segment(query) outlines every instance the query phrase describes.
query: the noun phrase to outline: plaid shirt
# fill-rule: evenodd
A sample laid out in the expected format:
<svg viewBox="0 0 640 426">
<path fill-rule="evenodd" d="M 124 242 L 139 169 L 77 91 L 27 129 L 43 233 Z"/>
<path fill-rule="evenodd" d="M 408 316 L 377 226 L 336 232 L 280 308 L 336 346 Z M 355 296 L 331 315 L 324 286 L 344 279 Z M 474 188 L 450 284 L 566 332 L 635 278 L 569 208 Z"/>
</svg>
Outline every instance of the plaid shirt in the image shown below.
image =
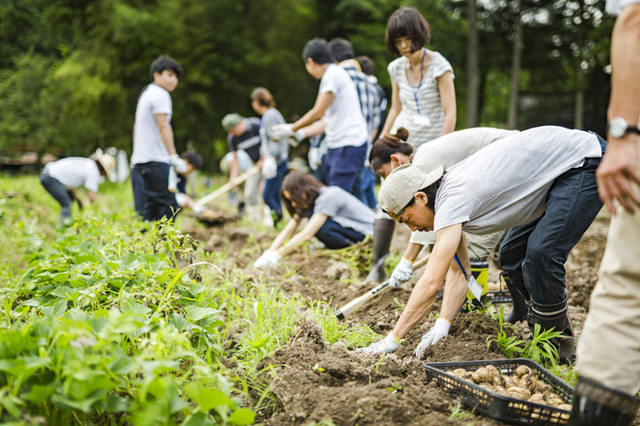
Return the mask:
<svg viewBox="0 0 640 426">
<path fill-rule="evenodd" d="M 351 59 L 340 62 L 339 66 L 346 70 L 354 83 L 357 91 L 361 110 L 367 124 L 368 134 L 368 139 L 379 126 L 381 122 L 381 106 L 382 100 L 377 89 L 376 85 L 369 80 L 367 75 L 360 71 L 359 65 L 355 59 Z M 369 141 L 371 144 L 373 141 Z"/>
</svg>

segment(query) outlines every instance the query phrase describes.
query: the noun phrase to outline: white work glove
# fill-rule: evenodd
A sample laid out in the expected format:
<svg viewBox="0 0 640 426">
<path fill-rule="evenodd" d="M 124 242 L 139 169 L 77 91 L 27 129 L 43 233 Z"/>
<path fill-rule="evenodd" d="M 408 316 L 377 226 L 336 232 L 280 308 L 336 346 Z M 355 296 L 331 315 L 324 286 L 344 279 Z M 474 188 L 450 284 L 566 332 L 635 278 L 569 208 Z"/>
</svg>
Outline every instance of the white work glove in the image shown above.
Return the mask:
<svg viewBox="0 0 640 426">
<path fill-rule="evenodd" d="M 428 347 L 436 343 L 443 338 L 447 336 L 449 331 L 450 325 L 449 321 L 444 318 L 439 317 L 436 321 L 434 326 L 422 337 L 421 341 L 417 347 L 415 354 L 418 359 L 422 359 L 424 353 Z"/>
<path fill-rule="evenodd" d="M 259 267 L 275 265 L 280 261 L 281 257 L 276 251 L 266 250 L 253 264 L 254 267 Z"/>
<path fill-rule="evenodd" d="M 305 138 L 306 136 L 302 129 L 294 132 L 292 129 L 292 124 L 283 124 L 285 123 L 275 125 L 271 128 L 271 132 L 268 136 L 270 139 L 277 142 L 290 137 L 294 138 L 298 142 Z"/>
<path fill-rule="evenodd" d="M 202 215 L 202 214 L 206 209 L 205 205 L 195 204 L 193 208 L 194 213 L 198 216 Z"/>
<path fill-rule="evenodd" d="M 185 173 L 187 170 L 187 162 L 180 157 L 176 154 L 170 156 L 170 163 L 176 171 L 176 172 L 181 173 Z"/>
<path fill-rule="evenodd" d="M 271 156 L 266 156 L 263 161 L 262 166 L 262 174 L 265 179 L 271 179 L 277 177 L 277 163 L 275 157 Z"/>
<path fill-rule="evenodd" d="M 368 347 L 357 350 L 362 353 L 375 354 L 384 353 L 388 353 L 393 352 L 399 347 L 400 339 L 393 334 L 393 332 L 389 332 L 389 334 L 383 339 L 368 346 Z"/>
<path fill-rule="evenodd" d="M 168 190 L 171 192 L 176 193 L 177 191 L 177 185 L 178 181 L 176 172 L 174 168 L 170 167 L 168 179 Z"/>
<path fill-rule="evenodd" d="M 401 287 L 402 283 L 410 279 L 412 275 L 413 269 L 413 262 L 403 257 L 396 267 L 394 269 L 390 278 L 390 282 L 389 283 L 390 287 L 396 288 Z"/>
<path fill-rule="evenodd" d="M 321 163 L 321 158 L 320 149 L 317 147 L 312 147 L 309 149 L 308 156 L 309 164 L 311 168 L 311 169 L 315 171 L 319 166 Z"/>
</svg>

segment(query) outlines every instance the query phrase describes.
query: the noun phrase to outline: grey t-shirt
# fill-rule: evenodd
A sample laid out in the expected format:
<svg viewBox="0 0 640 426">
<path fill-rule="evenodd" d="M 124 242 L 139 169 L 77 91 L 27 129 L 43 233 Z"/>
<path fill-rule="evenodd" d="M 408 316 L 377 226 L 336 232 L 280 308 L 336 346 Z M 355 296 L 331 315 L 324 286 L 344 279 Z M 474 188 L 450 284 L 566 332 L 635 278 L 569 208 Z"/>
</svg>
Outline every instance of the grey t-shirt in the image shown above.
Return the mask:
<svg viewBox="0 0 640 426">
<path fill-rule="evenodd" d="M 553 126 L 542 126 L 523 131 L 515 135 L 506 137 L 482 149 L 467 159 L 450 168 L 444 177 L 435 201 L 434 231 L 459 223 L 463 223 L 463 230 L 473 234 L 484 234 L 507 229 L 528 223 L 540 217 L 544 212 L 547 193 L 556 178 L 572 168 L 583 166 L 584 158 L 598 158 L 602 156 L 600 144 L 595 134 Z"/>
<path fill-rule="evenodd" d="M 261 147 L 260 152 L 262 156 L 274 156 L 278 162 L 287 158 L 288 158 L 289 146 L 287 137 L 279 142 L 272 140 L 267 136 L 271 134 L 273 125 L 286 123 L 280 112 L 275 108 L 269 108 L 263 115 L 261 120 L 260 131 Z"/>
<path fill-rule="evenodd" d="M 452 132 L 437 138 L 424 144 L 420 145 L 413 156 L 412 163 L 422 171 L 427 173 L 433 170 L 438 166 L 442 165 L 446 170 L 485 147 L 507 136 L 518 134 L 520 131 L 485 127 L 478 127 Z"/>
<path fill-rule="evenodd" d="M 336 186 L 326 186 L 320 189 L 320 193 L 315 202 L 313 214 L 325 214 L 331 219 L 346 228 L 350 228 L 364 235 L 373 235 L 373 225 L 375 218 L 375 212 L 351 194 Z"/>
</svg>

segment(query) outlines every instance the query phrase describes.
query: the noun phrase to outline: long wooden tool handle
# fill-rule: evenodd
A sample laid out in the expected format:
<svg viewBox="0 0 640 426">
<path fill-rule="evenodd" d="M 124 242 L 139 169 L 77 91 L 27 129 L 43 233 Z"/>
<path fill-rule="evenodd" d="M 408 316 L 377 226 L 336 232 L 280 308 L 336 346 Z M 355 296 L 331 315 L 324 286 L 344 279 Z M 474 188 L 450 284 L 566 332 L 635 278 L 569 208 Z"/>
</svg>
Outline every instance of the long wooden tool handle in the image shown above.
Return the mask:
<svg viewBox="0 0 640 426">
<path fill-rule="evenodd" d="M 196 201 L 194 205 L 199 206 L 204 205 L 223 194 L 230 190 L 232 186 L 230 182 L 228 182 L 209 194 Z M 236 185 L 241 183 L 260 171 L 259 166 L 254 166 L 236 178 L 234 184 Z"/>
<path fill-rule="evenodd" d="M 390 279 L 387 280 L 357 298 L 346 304 L 336 311 L 337 320 L 343 320 L 347 314 L 348 315 L 361 307 L 369 300 L 381 292 L 389 288 Z M 416 271 L 427 263 L 429 255 L 427 255 L 413 264 L 413 271 Z"/>
</svg>

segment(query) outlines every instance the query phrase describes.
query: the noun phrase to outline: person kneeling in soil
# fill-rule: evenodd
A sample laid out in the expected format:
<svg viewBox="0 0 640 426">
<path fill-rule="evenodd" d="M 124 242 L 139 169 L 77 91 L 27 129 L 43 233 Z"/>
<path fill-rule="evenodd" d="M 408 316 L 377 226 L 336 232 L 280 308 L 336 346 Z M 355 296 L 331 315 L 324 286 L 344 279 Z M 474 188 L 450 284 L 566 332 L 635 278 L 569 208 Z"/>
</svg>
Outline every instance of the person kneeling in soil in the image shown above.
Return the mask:
<svg viewBox="0 0 640 426">
<path fill-rule="evenodd" d="M 111 182 L 115 180 L 116 161 L 111 155 L 103 153 L 99 148 L 95 155 L 95 159 L 76 157 L 70 157 L 49 163 L 45 166 L 40 175 L 40 181 L 43 186 L 60 205 L 59 226 L 67 225 L 70 221 L 71 213 L 71 206 L 74 200 L 78 202 L 79 208 L 83 208 L 83 203 L 74 190 L 82 186 L 87 189 L 89 202 L 94 203 L 97 199 L 97 194 L 101 176 L 107 176 Z"/>
<path fill-rule="evenodd" d="M 400 223 L 405 223 L 412 230 L 435 231 L 436 240 L 424 273 L 414 288 L 396 327 L 383 339 L 362 350 L 371 353 L 391 352 L 396 350 L 402 338 L 425 317 L 445 281 L 443 302 L 439 317 L 416 349 L 416 356 L 421 359 L 426 349 L 447 335 L 451 321 L 465 300 L 469 281 L 459 266 L 458 260 L 466 271 L 470 270 L 466 240 L 463 232 L 480 235 L 509 229 L 500 248 L 500 263 L 511 279 L 513 302 L 528 305 L 528 322 L 531 329 L 538 323 L 543 331 L 553 329 L 565 335 L 554 341 L 562 360 L 572 359 L 575 349 L 572 326 L 567 311 L 568 301 L 566 293 L 564 264 L 570 251 L 588 228 L 602 207 L 596 185 L 595 172 L 607 144 L 597 134 L 553 126 L 544 126 L 523 131 L 495 142 L 444 172 L 442 165 L 425 174 L 412 164 L 403 165 L 391 172 L 380 188 L 379 199 L 381 207 Z"/>
<path fill-rule="evenodd" d="M 303 243 L 308 241 L 315 236 L 329 249 L 337 249 L 346 247 L 361 241 L 368 235 L 373 234 L 373 222 L 376 214 L 353 195 L 336 186 L 326 186 L 313 176 L 295 171 L 291 171 L 285 178 L 282 185 L 281 196 L 284 205 L 290 215 L 291 219 L 266 251 L 254 262 L 253 266 L 258 267 L 273 265 L 278 263 L 281 257 L 294 251 Z M 310 218 L 303 229 L 294 236 L 295 232 L 305 216 Z"/>
<path fill-rule="evenodd" d="M 470 156 L 481 149 L 507 136 L 517 134 L 518 130 L 508 130 L 493 128 L 472 128 L 449 133 L 419 146 L 416 150 L 406 142 L 410 135 L 407 129 L 400 127 L 395 135 L 386 135 L 376 140 L 370 152 L 369 161 L 372 169 L 380 178 L 385 179 L 396 168 L 402 165 L 411 163 L 424 172 L 431 171 L 441 164 L 445 170 Z M 466 234 L 471 265 L 471 272 L 483 288 L 482 296 L 486 295 L 488 280 L 488 257 L 498 244 L 505 231 L 500 231 L 484 235 Z M 432 232 L 415 231 L 411 235 L 410 240 L 401 260 L 395 268 L 390 278 L 390 287 L 398 287 L 411 278 L 415 260 L 425 245 L 433 245 L 435 238 Z M 394 221 L 379 208 L 378 215 L 374 224 L 374 247 L 372 265 L 381 258 L 383 262 L 388 252 L 394 228 Z M 382 227 L 381 221 L 390 232 L 379 232 Z M 472 296 L 470 292 L 467 297 L 473 301 Z M 389 241 L 382 242 L 383 237 Z"/>
</svg>

